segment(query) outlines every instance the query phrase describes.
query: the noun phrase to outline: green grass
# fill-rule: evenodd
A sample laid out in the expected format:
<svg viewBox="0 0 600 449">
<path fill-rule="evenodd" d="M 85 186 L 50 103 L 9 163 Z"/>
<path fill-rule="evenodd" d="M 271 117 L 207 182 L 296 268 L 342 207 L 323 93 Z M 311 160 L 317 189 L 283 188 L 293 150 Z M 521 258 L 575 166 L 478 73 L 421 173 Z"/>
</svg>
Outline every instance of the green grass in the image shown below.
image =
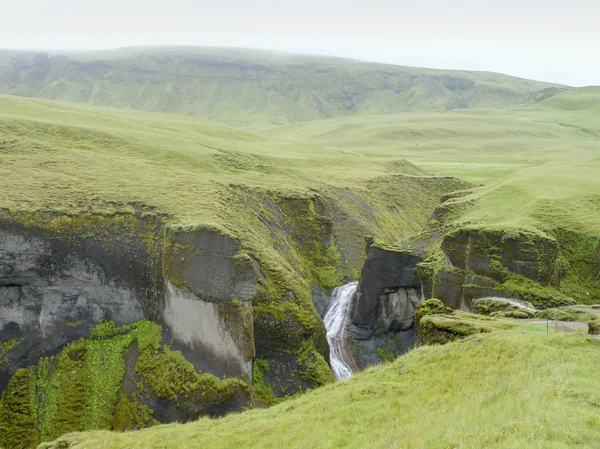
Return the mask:
<svg viewBox="0 0 600 449">
<path fill-rule="evenodd" d="M 543 233 L 562 228 L 592 236 L 600 234 L 600 123 L 597 119 L 600 108 L 600 88 L 562 89 L 544 100 L 502 111 L 478 109 L 435 114 L 403 114 L 346 118 L 275 128 L 264 134 L 287 141 L 307 142 L 363 155 L 375 161 L 382 161 L 392 157 L 402 157 L 433 174 L 456 176 L 484 186 L 449 200 L 446 205 L 452 213 L 444 219 L 445 224 L 454 227 L 466 226 L 502 229 L 520 229 Z"/>
<path fill-rule="evenodd" d="M 289 141 L 308 143 L 366 155 L 375 160 L 385 160 L 392 157 L 402 157 L 429 172 L 445 176 L 456 176 L 478 184 L 499 180 L 522 169 L 547 165 L 559 167 L 572 162 L 585 164 L 593 160 L 598 161 L 600 154 L 600 123 L 597 119 L 600 102 L 600 88 L 564 89 L 544 101 L 503 110 L 491 109 L 472 109 L 451 111 L 444 113 L 406 113 L 385 115 L 347 117 L 273 128 L 264 132 L 265 135 Z"/>
<path fill-rule="evenodd" d="M 131 48 L 109 51 L 47 56 L 33 53 L 0 51 L 0 93 L 86 103 L 97 105 L 199 116 L 236 126 L 255 127 L 302 122 L 344 116 L 383 114 L 407 111 L 443 111 L 459 107 L 504 107 L 521 103 L 550 84 L 516 78 L 494 73 L 424 69 L 363 62 L 341 58 L 291 55 L 259 50 L 172 47 L 154 48 Z"/>
<path fill-rule="evenodd" d="M 0 207 L 26 211 L 50 210 L 71 213 L 86 211 L 134 211 L 133 204 L 140 204 L 175 218 L 177 225 L 192 226 L 202 223 L 218 223 L 228 208 L 226 191 L 233 185 L 295 193 L 304 192 L 326 185 L 349 189 L 383 175 L 396 174 L 421 175 L 420 170 L 400 161 L 393 166 L 358 155 L 351 158 L 340 152 L 311 145 L 282 142 L 199 119 L 112 109 L 105 109 L 73 104 L 0 96 Z"/>
<path fill-rule="evenodd" d="M 478 336 L 443 346 L 422 347 L 389 364 L 366 370 L 348 381 L 324 387 L 266 410 L 254 410 L 216 420 L 204 419 L 189 424 L 160 426 L 139 432 L 122 434 L 103 432 L 69 435 L 46 447 L 79 449 L 194 448 L 374 448 L 502 448 L 597 448 L 600 397 L 597 389 L 600 373 L 596 368 L 600 342 L 580 335 L 543 335 L 512 330 Z"/>
</svg>

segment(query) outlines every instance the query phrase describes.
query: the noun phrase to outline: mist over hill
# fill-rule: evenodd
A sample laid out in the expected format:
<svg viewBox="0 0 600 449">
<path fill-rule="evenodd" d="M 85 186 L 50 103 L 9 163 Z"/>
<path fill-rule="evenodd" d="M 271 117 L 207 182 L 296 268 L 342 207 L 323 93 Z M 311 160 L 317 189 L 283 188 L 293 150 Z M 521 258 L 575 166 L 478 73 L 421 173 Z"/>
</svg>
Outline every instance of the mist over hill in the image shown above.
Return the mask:
<svg viewBox="0 0 600 449">
<path fill-rule="evenodd" d="M 409 112 L 440 112 L 453 109 L 478 107 L 501 108 L 532 100 L 537 92 L 554 85 L 492 73 L 413 68 L 330 57 L 292 55 L 260 50 L 181 47 L 127 48 L 109 51 L 67 54 L 57 54 L 10 51 L 0 51 L 0 93 L 141 110 L 198 116 L 236 126 L 251 127 L 289 124 L 338 117 Z"/>
</svg>

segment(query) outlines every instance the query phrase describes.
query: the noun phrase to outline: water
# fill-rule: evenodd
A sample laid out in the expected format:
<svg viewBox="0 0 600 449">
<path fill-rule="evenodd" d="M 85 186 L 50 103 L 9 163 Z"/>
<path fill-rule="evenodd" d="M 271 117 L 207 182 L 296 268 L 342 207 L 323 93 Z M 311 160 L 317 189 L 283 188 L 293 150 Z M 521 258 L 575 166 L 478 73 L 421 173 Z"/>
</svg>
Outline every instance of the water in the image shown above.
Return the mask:
<svg viewBox="0 0 600 449">
<path fill-rule="evenodd" d="M 332 370 L 337 380 L 347 380 L 352 376 L 353 372 L 348 363 L 349 355 L 345 347 L 345 333 L 351 304 L 351 300 L 357 288 L 358 282 L 356 281 L 337 288 L 333 290 L 330 306 L 328 311 L 324 318 L 324 322 L 327 333 L 327 338 L 330 349 L 330 361 Z"/>
</svg>

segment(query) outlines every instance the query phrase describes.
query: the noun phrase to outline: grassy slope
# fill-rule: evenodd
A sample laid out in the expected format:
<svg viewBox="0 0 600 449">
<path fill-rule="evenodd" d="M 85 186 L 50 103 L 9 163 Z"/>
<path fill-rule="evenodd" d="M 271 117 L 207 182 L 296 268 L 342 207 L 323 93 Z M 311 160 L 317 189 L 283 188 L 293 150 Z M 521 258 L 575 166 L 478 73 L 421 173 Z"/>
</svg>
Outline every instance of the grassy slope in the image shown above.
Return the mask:
<svg viewBox="0 0 600 449">
<path fill-rule="evenodd" d="M 391 156 L 403 157 L 430 172 L 441 175 L 456 176 L 478 183 L 488 183 L 521 169 L 550 163 L 560 165 L 566 162 L 585 162 L 600 157 L 600 122 L 597 118 L 600 110 L 600 88 L 566 89 L 545 101 L 506 110 L 479 109 L 452 111 L 445 113 L 418 113 L 363 117 L 347 117 L 273 128 L 263 134 L 287 140 L 309 143 L 361 153 L 375 159 L 385 159 Z"/>
<path fill-rule="evenodd" d="M 86 103 L 97 105 L 201 116 L 236 126 L 259 127 L 274 124 L 287 124 L 343 116 L 382 114 L 406 111 L 442 111 L 459 107 L 504 107 L 517 104 L 531 97 L 532 93 L 551 86 L 546 83 L 525 80 L 494 73 L 424 69 L 369 63 L 341 58 L 289 55 L 248 49 L 175 48 L 134 48 L 111 51 L 48 57 L 31 53 L 0 51 L 0 93 Z"/>
<path fill-rule="evenodd" d="M 481 109 L 434 114 L 399 114 L 380 117 L 354 117 L 275 128 L 265 134 L 287 140 L 312 143 L 331 148 L 343 148 L 382 161 L 392 156 L 405 158 L 432 173 L 457 176 L 475 183 L 486 183 L 485 187 L 473 190 L 473 194 L 454 200 L 468 206 L 468 211 L 455 216 L 457 223 L 484 224 L 488 226 L 538 228 L 559 223 L 565 227 L 600 234 L 600 123 L 597 119 L 600 109 L 600 88 L 567 89 L 541 102 L 502 111 Z"/>
<path fill-rule="evenodd" d="M 352 188 L 384 175 L 404 174 L 422 176 L 421 171 L 395 158 L 381 162 L 363 156 L 304 144 L 278 141 L 200 119 L 114 109 L 106 109 L 74 104 L 0 96 L 0 207 L 18 211 L 54 211 L 67 213 L 133 211 L 136 204 L 158 211 L 171 217 L 175 226 L 191 226 L 222 223 L 228 213 L 227 192 L 232 185 L 275 190 L 291 194 L 304 192 L 324 186 Z"/>
<path fill-rule="evenodd" d="M 528 334 L 519 329 L 497 332 L 442 346 L 422 347 L 389 364 L 370 369 L 357 375 L 349 381 L 325 387 L 266 410 L 255 410 L 217 420 L 203 419 L 190 424 L 161 426 L 138 432 L 121 434 L 102 432 L 69 435 L 45 448 L 97 449 L 172 448 L 324 448 L 462 448 L 541 448 L 545 449 L 597 447 L 600 397 L 597 388 L 600 378 L 597 366 L 600 342 L 580 335 L 558 335 Z"/>
</svg>

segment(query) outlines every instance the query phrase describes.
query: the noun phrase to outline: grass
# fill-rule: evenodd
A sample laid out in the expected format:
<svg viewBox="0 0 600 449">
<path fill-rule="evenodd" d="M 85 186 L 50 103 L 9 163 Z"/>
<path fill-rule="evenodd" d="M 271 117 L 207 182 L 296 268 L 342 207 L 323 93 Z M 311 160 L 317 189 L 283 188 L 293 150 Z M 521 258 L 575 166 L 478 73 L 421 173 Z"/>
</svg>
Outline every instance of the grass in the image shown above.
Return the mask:
<svg viewBox="0 0 600 449">
<path fill-rule="evenodd" d="M 385 160 L 391 157 L 402 157 L 429 172 L 445 176 L 456 176 L 477 184 L 490 184 L 522 169 L 544 166 L 561 167 L 572 162 L 585 164 L 600 157 L 600 124 L 597 119 L 600 100 L 600 88 L 566 89 L 539 103 L 531 103 L 504 110 L 492 109 L 470 109 L 450 111 L 445 113 L 415 113 L 346 117 L 272 128 L 263 134 L 288 141 L 303 142 L 365 155 L 374 160 Z"/>
<path fill-rule="evenodd" d="M 349 159 L 337 150 L 329 150 L 312 145 L 282 142 L 199 119 L 112 109 L 105 109 L 73 104 L 0 96 L 0 158 L 1 208 L 29 211 L 47 210 L 74 213 L 89 211 L 112 212 L 134 210 L 133 204 L 140 204 L 175 218 L 177 225 L 191 227 L 200 223 L 217 223 L 228 207 L 225 191 L 233 185 L 282 191 L 290 193 L 306 192 L 324 185 L 346 188 L 389 174 L 422 174 L 418 169 L 402 163 L 391 166 L 357 155 Z"/>
<path fill-rule="evenodd" d="M 597 253 L 600 243 L 600 123 L 597 119 L 600 108 L 600 88 L 549 90 L 529 103 L 505 110 L 475 109 L 434 114 L 400 114 L 381 116 L 341 118 L 325 121 L 274 128 L 264 134 L 287 141 L 300 141 L 360 154 L 377 161 L 400 156 L 434 174 L 456 176 L 481 185 L 450 197 L 436 210 L 436 218 L 428 223 L 428 232 L 439 235 L 458 229 L 481 229 L 541 236 L 557 243 L 561 253 L 558 266 L 564 273 L 560 282 L 561 293 L 589 304 L 600 300 Z"/>
<path fill-rule="evenodd" d="M 349 381 L 325 387 L 265 410 L 254 410 L 216 420 L 204 419 L 185 425 L 173 424 L 125 434 L 102 432 L 69 435 L 46 447 L 80 449 L 191 448 L 331 448 L 461 448 L 597 448 L 597 434 L 600 423 L 598 385 L 600 375 L 595 365 L 600 347 L 600 342 L 579 334 L 563 335 L 543 335 L 512 330 L 477 336 L 443 346 L 421 347 L 391 363 L 361 372 Z"/>
<path fill-rule="evenodd" d="M 444 111 L 458 107 L 506 107 L 525 101 L 536 92 L 552 85 L 493 73 L 424 69 L 363 62 L 341 58 L 287 55 L 270 51 L 182 47 L 129 48 L 112 51 L 81 53 L 51 56 L 22 52 L 0 51 L 0 93 L 109 106 L 204 117 L 235 126 L 258 127 L 302 122 L 344 116 L 383 114 L 408 111 Z"/>
<path fill-rule="evenodd" d="M 249 132 L 197 118 L 13 97 L 0 95 L 0 209 L 16 213 L 47 212 L 60 215 L 135 213 L 161 215 L 170 231 L 211 226 L 240 239 L 244 250 L 260 261 L 266 280 L 261 286 L 262 299 L 254 304 L 254 316 L 293 317 L 299 324 L 286 333 L 316 336 L 320 322 L 312 309 L 309 283 L 329 288 L 358 273 L 364 253 L 364 237 L 371 234 L 384 243 L 396 243 L 423 229 L 442 195 L 461 188 L 437 210 L 444 213 L 429 222 L 429 229 L 481 228 L 541 235 L 560 243 L 564 271 L 583 275 L 564 279 L 563 288 L 580 297 L 600 298 L 596 254 L 600 230 L 600 124 L 597 120 L 600 88 L 546 90 L 523 104 L 503 110 L 475 109 L 445 112 L 439 101 L 418 106 L 422 112 L 377 115 L 395 110 L 378 96 L 362 99 L 361 108 L 338 113 L 349 117 Z M 330 447 L 532 448 L 595 447 L 600 420 L 596 361 L 600 342 L 577 335 L 543 335 L 545 328 L 525 325 L 441 347 L 421 348 L 391 364 L 367 371 L 348 382 L 327 386 L 267 410 L 256 410 L 214 421 L 203 419 L 193 424 L 161 426 L 133 434 L 94 433 L 65 436 L 74 448 L 265 447 Z M 297 112 L 278 104 L 276 88 L 270 100 L 275 112 L 254 101 L 258 94 L 248 91 L 238 99 L 261 110 L 252 114 L 245 105 L 216 103 L 210 117 L 228 116 L 233 123 L 263 128 L 275 122 L 309 120 L 336 115 L 327 110 L 316 117 L 300 91 Z M 114 103 L 110 93 L 96 89 L 93 97 L 72 97 L 77 80 L 72 79 L 63 96 L 52 82 L 34 94 L 127 107 L 189 113 L 175 99 L 182 92 L 168 91 L 161 105 Z M 513 96 L 473 101 L 474 106 L 511 106 L 524 99 L 527 90 L 540 87 L 519 81 Z M 135 51 L 97 56 L 104 66 L 134 60 L 142 66 L 155 63 L 152 56 Z M 126 79 L 113 92 L 116 96 L 139 89 L 165 89 L 142 80 Z M 470 74 L 487 89 L 507 80 L 492 74 Z M 347 61 L 337 61 L 357 77 L 371 66 Z M 407 160 L 437 175 L 458 176 L 479 186 L 429 176 Z M 218 55 L 218 60 L 234 72 L 236 55 Z M 301 58 L 293 61 L 295 71 L 301 72 L 306 61 Z M 88 67 L 85 56 L 79 56 L 79 67 Z M 15 407 L 23 405 L 21 396 L 15 396 Z"/>
</svg>

